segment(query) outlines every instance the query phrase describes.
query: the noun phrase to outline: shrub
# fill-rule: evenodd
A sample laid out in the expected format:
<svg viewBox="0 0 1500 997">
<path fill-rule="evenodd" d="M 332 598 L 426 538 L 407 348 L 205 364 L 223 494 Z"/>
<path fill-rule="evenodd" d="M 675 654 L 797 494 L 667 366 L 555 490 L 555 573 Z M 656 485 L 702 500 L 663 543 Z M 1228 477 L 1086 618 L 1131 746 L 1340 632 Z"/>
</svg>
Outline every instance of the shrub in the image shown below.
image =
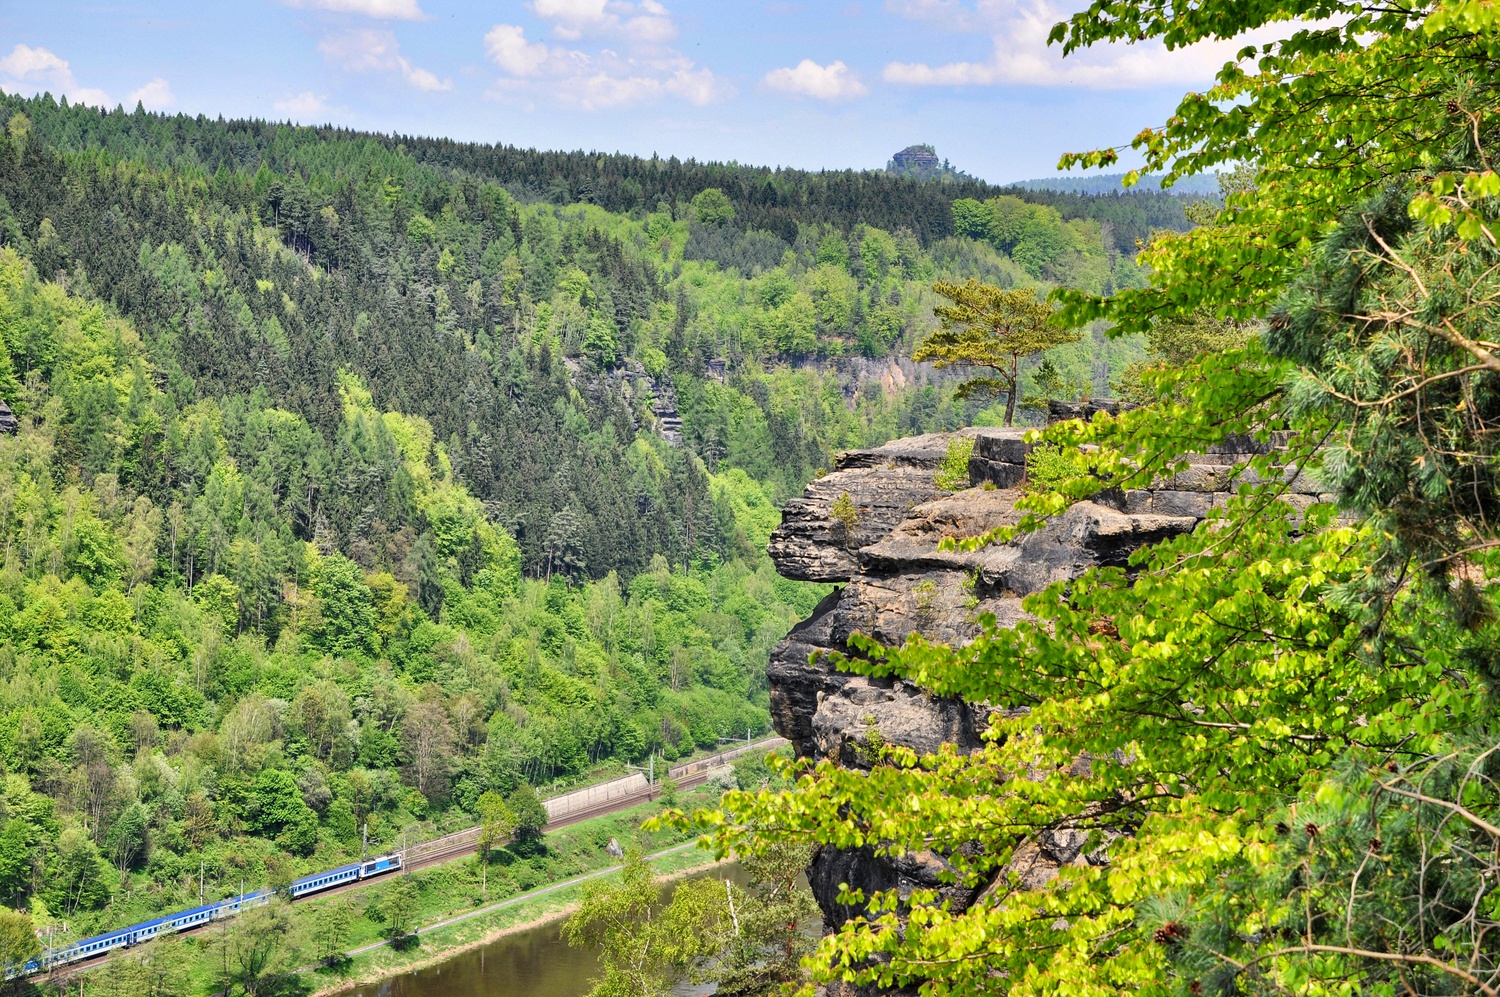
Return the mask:
<svg viewBox="0 0 1500 997">
<path fill-rule="evenodd" d="M 830 514 L 833 520 L 841 529 L 843 543 L 847 546 L 851 543 L 858 525 L 859 512 L 848 492 L 843 492 L 833 502 L 830 509 Z"/>
<path fill-rule="evenodd" d="M 1053 485 L 1075 476 L 1076 470 L 1060 444 L 1039 444 L 1031 449 L 1026 458 L 1026 483 L 1028 490 L 1037 491 L 1049 490 Z"/>
<path fill-rule="evenodd" d="M 975 439 L 971 437 L 960 437 L 950 441 L 943 461 L 939 468 L 935 478 L 935 483 L 939 488 L 949 491 L 956 491 L 968 488 L 970 484 L 969 471 L 969 461 L 975 449 Z"/>
</svg>

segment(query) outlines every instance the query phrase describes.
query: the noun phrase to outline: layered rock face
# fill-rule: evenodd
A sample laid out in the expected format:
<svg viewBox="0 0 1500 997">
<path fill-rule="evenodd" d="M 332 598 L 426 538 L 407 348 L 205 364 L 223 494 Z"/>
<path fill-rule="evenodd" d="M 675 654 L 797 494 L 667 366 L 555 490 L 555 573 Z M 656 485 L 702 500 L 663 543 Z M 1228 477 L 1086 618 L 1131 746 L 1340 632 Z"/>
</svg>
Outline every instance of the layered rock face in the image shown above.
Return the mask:
<svg viewBox="0 0 1500 997">
<path fill-rule="evenodd" d="M 877 732 L 880 742 L 929 752 L 946 742 L 968 752 L 977 747 L 987 718 L 1004 704 L 979 705 L 934 697 L 899 680 L 848 675 L 810 660 L 817 651 L 846 650 L 848 638 L 857 632 L 894 645 L 916 632 L 931 640 L 962 644 L 977 636 L 979 615 L 992 612 L 1002 627 L 1022 619 L 1021 600 L 1028 594 L 1097 566 L 1125 566 L 1135 550 L 1193 529 L 1213 506 L 1228 499 L 1244 461 L 1265 448 L 1245 439 L 1192 459 L 1190 470 L 1146 489 L 1109 495 L 1078 504 L 1040 530 L 1014 542 L 969 553 L 939 550 L 943 538 L 973 536 L 1017 521 L 1028 448 L 1021 429 L 970 429 L 898 440 L 879 448 L 840 454 L 833 471 L 811 483 L 800 498 L 789 503 L 768 547 L 779 572 L 790 579 L 843 583 L 776 647 L 768 666 L 773 721 L 800 755 L 856 767 L 868 765 L 870 735 Z M 830 931 L 853 914 L 836 903 L 840 882 L 866 890 L 940 889 L 959 911 L 975 901 L 979 891 L 939 883 L 944 859 L 931 853 L 894 860 L 827 848 L 816 856 L 807 874 Z M 1040 886 L 1063 864 L 1104 861 L 1103 853 L 1083 854 L 1083 835 L 1067 832 L 1029 843 L 1017 857 L 1013 870 Z M 975 439 L 967 490 L 951 493 L 938 489 L 934 479 L 952 441 L 962 436 Z M 1293 499 L 1310 505 L 1319 496 L 1316 482 L 1293 480 Z"/>
</svg>

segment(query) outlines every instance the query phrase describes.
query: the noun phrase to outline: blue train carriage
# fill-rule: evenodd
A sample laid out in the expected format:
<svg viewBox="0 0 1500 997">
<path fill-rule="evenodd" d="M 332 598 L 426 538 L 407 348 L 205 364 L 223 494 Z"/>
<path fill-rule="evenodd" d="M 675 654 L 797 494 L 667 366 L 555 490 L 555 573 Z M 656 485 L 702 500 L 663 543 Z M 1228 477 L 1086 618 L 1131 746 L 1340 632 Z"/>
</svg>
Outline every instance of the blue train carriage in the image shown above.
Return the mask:
<svg viewBox="0 0 1500 997">
<path fill-rule="evenodd" d="M 361 872 L 362 868 L 361 863 L 353 863 L 327 871 L 303 877 L 293 882 L 289 892 L 293 899 L 346 883 L 357 881 L 362 878 Z"/>
<path fill-rule="evenodd" d="M 118 948 L 123 948 L 161 936 L 189 929 L 210 921 L 237 913 L 244 908 L 267 902 L 269 895 L 268 891 L 261 890 L 175 913 L 103 934 L 86 938 L 66 947 L 48 952 L 40 962 L 35 960 L 26 967 L 25 972 L 33 972 L 47 965 L 66 964 L 96 957 Z"/>
<path fill-rule="evenodd" d="M 209 921 L 236 914 L 244 908 L 266 903 L 270 900 L 271 890 L 258 890 L 253 892 L 168 915 L 103 934 L 83 939 L 71 945 L 49 951 L 40 959 L 30 961 L 18 971 L 22 976 L 53 965 L 66 964 L 93 958 L 118 948 L 124 948 L 167 934 L 191 929 Z M 292 883 L 290 894 L 293 899 L 345 884 L 400 870 L 403 866 L 402 854 L 380 856 L 300 878 Z M 19 974 L 15 968 L 7 966 L 3 978 L 10 979 Z"/>
<path fill-rule="evenodd" d="M 362 879 L 402 869 L 403 856 L 399 853 L 395 853 L 366 860 L 360 865 L 360 878 Z"/>
<path fill-rule="evenodd" d="M 402 857 L 398 854 L 376 857 L 297 879 L 292 885 L 290 892 L 293 899 L 345 884 L 398 870 L 402 867 Z"/>
</svg>

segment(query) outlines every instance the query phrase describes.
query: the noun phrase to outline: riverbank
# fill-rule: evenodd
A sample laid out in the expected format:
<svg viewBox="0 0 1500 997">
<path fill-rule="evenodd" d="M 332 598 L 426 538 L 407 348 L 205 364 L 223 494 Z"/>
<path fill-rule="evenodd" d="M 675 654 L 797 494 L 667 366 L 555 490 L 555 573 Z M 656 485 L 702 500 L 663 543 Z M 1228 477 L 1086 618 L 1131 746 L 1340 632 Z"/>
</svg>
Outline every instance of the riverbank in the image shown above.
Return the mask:
<svg viewBox="0 0 1500 997">
<path fill-rule="evenodd" d="M 312 997 L 332 997 L 364 987 L 376 985 L 397 976 L 428 969 L 514 934 L 551 924 L 560 925 L 576 909 L 589 882 L 617 873 L 621 866 L 612 866 L 497 903 L 483 909 L 428 926 L 418 934 L 419 946 L 400 952 L 385 942 L 366 946 L 351 952 L 351 961 L 335 970 L 319 969 L 307 974 L 318 983 Z M 647 857 L 663 881 L 671 881 L 724 864 L 710 859 L 692 841 L 653 853 Z"/>
<path fill-rule="evenodd" d="M 718 789 L 695 785 L 693 790 L 640 801 L 635 806 L 585 817 L 551 830 L 539 841 L 495 849 L 483 870 L 472 853 L 473 843 L 451 845 L 445 855 L 410 861 L 406 872 L 304 898 L 282 912 L 270 959 L 259 959 L 255 976 L 305 980 L 306 988 L 291 984 L 299 995 L 342 991 L 358 986 L 369 971 L 381 979 L 450 958 L 493 935 L 562 916 L 587 881 L 619 867 L 608 846 L 616 841 L 654 856 L 659 872 L 672 877 L 706 867 L 687 836 L 671 831 L 643 832 L 640 825 L 664 806 L 712 805 Z M 87 979 L 114 992 L 133 992 L 135 979 L 160 977 L 169 992 L 203 995 L 222 992 L 230 979 L 244 978 L 245 965 L 233 965 L 259 945 L 235 919 L 123 949 L 89 965 L 60 968 L 34 982 L 43 995 L 67 994 Z M 767 777 L 765 753 L 752 744 L 749 756 L 733 760 L 740 780 L 760 781 Z M 744 752 L 744 747 L 683 764 L 683 782 L 703 782 L 707 767 Z M 390 946 L 388 914 L 395 904 L 400 924 L 416 926 L 415 943 L 398 951 Z M 314 963 L 329 950 L 351 954 L 334 969 Z M 586 805 L 596 812 L 626 801 L 610 800 Z M 435 951 L 427 939 L 443 939 Z"/>
<path fill-rule="evenodd" d="M 644 832 L 641 823 L 662 810 L 661 800 L 586 819 L 550 832 L 537 843 L 494 850 L 484 871 L 472 854 L 413 872 L 383 878 L 359 890 L 320 895 L 287 907 L 285 930 L 278 933 L 273 956 L 258 971 L 264 975 L 296 974 L 306 982 L 305 992 L 349 990 L 367 979 L 379 979 L 443 960 L 494 933 L 559 916 L 581 897 L 586 882 L 618 868 L 618 858 L 607 851 L 611 840 L 656 856 L 657 869 L 670 876 L 706 859 L 689 837 L 673 831 Z M 210 994 L 223 990 L 226 971 L 246 944 L 238 918 L 188 935 L 165 938 L 113 954 L 105 963 L 85 969 L 91 989 L 103 985 L 103 992 L 131 992 L 130 982 L 150 971 L 170 975 L 173 993 Z M 405 922 L 417 928 L 415 943 L 398 951 L 389 944 L 388 902 L 396 891 L 409 892 Z M 79 973 L 65 970 L 40 982 L 45 993 L 68 993 Z M 336 968 L 315 968 L 313 964 L 330 948 L 353 954 Z M 678 805 L 709 804 L 711 790 L 682 795 Z M 328 924 L 342 921 L 336 940 L 328 939 Z"/>
</svg>

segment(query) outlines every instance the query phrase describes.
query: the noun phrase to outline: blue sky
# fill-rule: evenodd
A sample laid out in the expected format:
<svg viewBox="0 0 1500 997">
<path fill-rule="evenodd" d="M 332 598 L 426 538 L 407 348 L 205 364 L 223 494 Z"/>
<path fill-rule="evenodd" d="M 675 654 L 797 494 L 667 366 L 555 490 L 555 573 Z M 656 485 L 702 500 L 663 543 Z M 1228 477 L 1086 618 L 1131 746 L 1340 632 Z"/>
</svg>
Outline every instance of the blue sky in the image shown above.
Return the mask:
<svg viewBox="0 0 1500 997">
<path fill-rule="evenodd" d="M 959 168 L 996 182 L 1051 174 L 1060 152 L 1126 143 L 1142 127 L 1163 121 L 1184 91 L 1206 88 L 1231 45 L 1169 53 L 1156 46 L 1119 47 L 1064 59 L 1044 44 L 1047 28 L 1070 11 L 1066 0 L 856 0 L 748 2 L 689 0 L 537 0 L 473 3 L 454 0 L 173 0 L 104 4 L 26 1 L 0 4 L 0 87 L 10 92 L 67 94 L 71 100 L 232 117 L 253 116 L 550 148 L 581 148 L 814 168 L 879 167 L 901 146 L 928 141 Z"/>
</svg>

